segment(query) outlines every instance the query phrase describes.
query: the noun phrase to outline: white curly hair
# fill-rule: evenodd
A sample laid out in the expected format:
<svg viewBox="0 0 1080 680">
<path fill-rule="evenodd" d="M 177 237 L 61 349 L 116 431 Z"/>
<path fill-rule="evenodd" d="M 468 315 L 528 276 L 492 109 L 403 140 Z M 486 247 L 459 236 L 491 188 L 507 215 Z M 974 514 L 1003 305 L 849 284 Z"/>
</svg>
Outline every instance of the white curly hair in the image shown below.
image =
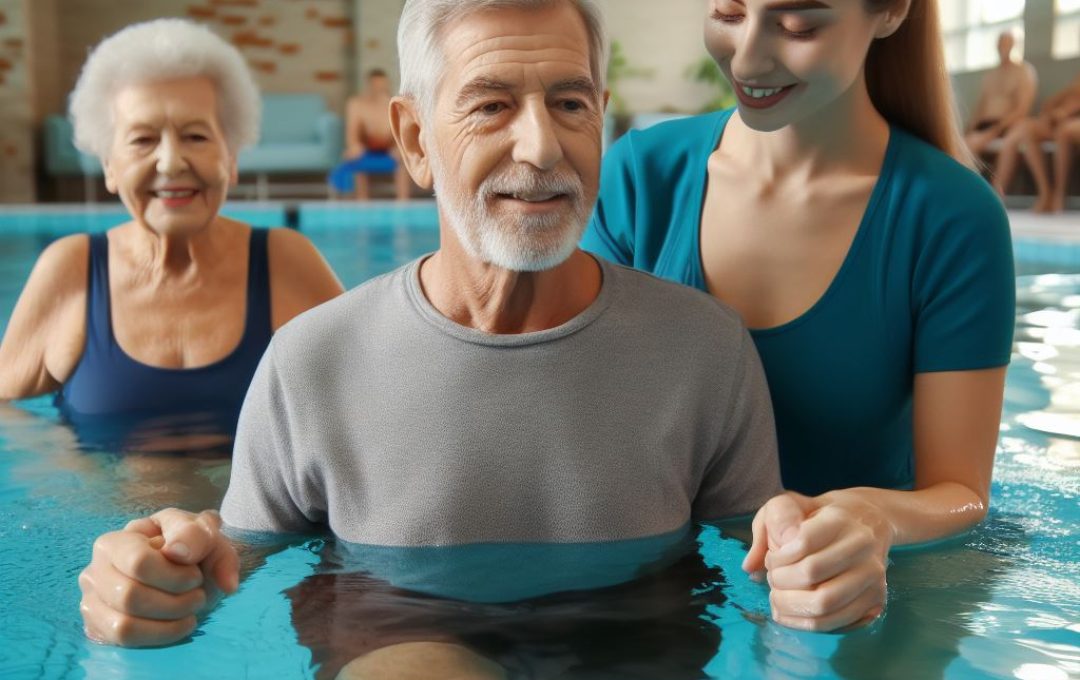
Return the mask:
<svg viewBox="0 0 1080 680">
<path fill-rule="evenodd" d="M 104 158 L 108 155 L 114 136 L 113 99 L 118 92 L 129 86 L 172 79 L 203 76 L 211 80 L 217 92 L 218 118 L 230 151 L 234 154 L 258 140 L 261 111 L 260 95 L 249 67 L 239 51 L 207 28 L 186 19 L 168 18 L 131 25 L 106 38 L 89 55 L 70 98 L 69 112 L 74 128 L 74 144 L 82 151 Z"/>
<path fill-rule="evenodd" d="M 560 0 L 406 0 L 398 26 L 398 47 L 400 74 L 400 93 L 416 101 L 422 114 L 428 117 L 434 107 L 434 97 L 442 77 L 445 60 L 442 50 L 440 32 L 443 27 L 472 13 L 494 9 L 511 8 L 538 9 L 558 4 Z M 570 2 L 583 19 L 589 39 L 591 76 L 600 94 L 605 90 L 609 51 L 609 43 L 601 13 L 593 0 L 562 0 Z"/>
</svg>

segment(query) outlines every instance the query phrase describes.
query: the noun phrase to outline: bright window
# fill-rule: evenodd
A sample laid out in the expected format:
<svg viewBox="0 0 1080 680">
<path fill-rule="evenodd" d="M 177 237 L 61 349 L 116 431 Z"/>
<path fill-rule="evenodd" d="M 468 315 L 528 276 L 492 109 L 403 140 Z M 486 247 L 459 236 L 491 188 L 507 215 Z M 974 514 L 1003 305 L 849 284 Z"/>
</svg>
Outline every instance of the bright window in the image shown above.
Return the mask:
<svg viewBox="0 0 1080 680">
<path fill-rule="evenodd" d="M 1062 59 L 1080 56 L 1080 0 L 1056 0 L 1054 28 L 1052 51 L 1055 58 Z"/>
<path fill-rule="evenodd" d="M 1024 30 L 1023 19 L 1025 0 L 941 0 L 940 9 L 945 42 L 946 58 L 949 70 L 953 72 L 981 70 L 998 64 L 997 43 L 999 35 L 1006 30 L 1011 31 L 1016 39 L 1016 51 L 1013 58 L 1020 58 L 1023 53 Z M 1080 5 L 1080 0 L 1056 0 L 1060 3 L 1070 3 Z"/>
</svg>

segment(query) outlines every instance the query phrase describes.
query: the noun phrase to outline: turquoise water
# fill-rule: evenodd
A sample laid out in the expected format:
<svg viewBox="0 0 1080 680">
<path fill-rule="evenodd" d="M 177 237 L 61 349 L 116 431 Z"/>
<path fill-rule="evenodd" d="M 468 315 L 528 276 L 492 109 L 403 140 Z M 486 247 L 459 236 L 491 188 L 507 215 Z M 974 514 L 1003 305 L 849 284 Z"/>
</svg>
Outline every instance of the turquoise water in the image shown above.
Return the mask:
<svg viewBox="0 0 1080 680">
<path fill-rule="evenodd" d="M 210 617 L 191 641 L 169 649 L 121 650 L 87 643 L 81 634 L 76 576 L 88 559 L 92 537 L 166 504 L 195 508 L 214 503 L 227 484 L 228 461 L 128 455 L 84 449 L 44 398 L 0 407 L 0 607 L 0 678 L 315 678 L 316 664 L 349 657 L 381 639 L 449 639 L 467 641 L 529 678 L 1017 678 L 1025 680 L 1080 678 L 1080 249 L 1025 247 L 1019 254 L 1017 341 L 1009 373 L 990 518 L 966 536 L 931 547 L 893 551 L 888 613 L 872 627 L 843 635 L 801 634 L 768 622 L 766 589 L 738 570 L 744 546 L 709 526 L 659 542 L 574 546 L 538 551 L 519 546 L 403 552 L 333 544 L 318 538 L 272 553 Z M 340 205 L 310 204 L 295 209 L 234 205 L 233 214 L 261 225 L 295 222 L 314 241 L 349 287 L 437 247 L 434 211 L 426 204 L 361 211 Z M 38 253 L 51 239 L 77 229 L 104 229 L 123 215 L 105 212 L 97 215 L 0 216 L 0 330 Z M 655 565 L 647 577 L 612 586 L 646 563 Z"/>
</svg>

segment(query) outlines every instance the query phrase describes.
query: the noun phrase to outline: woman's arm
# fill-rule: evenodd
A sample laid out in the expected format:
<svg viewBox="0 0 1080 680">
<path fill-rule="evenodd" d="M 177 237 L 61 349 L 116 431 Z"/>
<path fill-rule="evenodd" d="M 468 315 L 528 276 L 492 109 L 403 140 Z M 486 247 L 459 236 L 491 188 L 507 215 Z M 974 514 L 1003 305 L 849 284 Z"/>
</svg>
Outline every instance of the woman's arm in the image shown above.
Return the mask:
<svg viewBox="0 0 1080 680">
<path fill-rule="evenodd" d="M 914 396 L 915 490 L 909 492 L 874 489 L 853 489 L 834 493 L 862 498 L 882 511 L 893 527 L 896 546 L 937 540 L 966 530 L 984 518 L 988 510 L 991 475 L 999 430 L 1006 368 L 916 374 Z"/>
<path fill-rule="evenodd" d="M 830 630 L 873 619 L 885 605 L 885 565 L 889 549 L 894 545 L 920 543 L 943 538 L 968 529 L 982 519 L 988 510 L 990 481 L 999 428 L 1005 373 L 1004 367 L 982 370 L 916 374 L 914 395 L 915 489 L 910 492 L 861 487 L 838 490 L 811 498 L 788 492 L 771 500 L 754 518 L 754 541 L 743 567 L 751 572 L 767 568 L 774 619 L 786 626 L 813 630 Z"/>
<path fill-rule="evenodd" d="M 89 240 L 84 234 L 63 238 L 48 246 L 38 259 L 16 304 L 0 346 L 0 400 L 21 399 L 55 391 L 70 375 L 81 356 L 85 337 L 85 318 Z"/>
</svg>

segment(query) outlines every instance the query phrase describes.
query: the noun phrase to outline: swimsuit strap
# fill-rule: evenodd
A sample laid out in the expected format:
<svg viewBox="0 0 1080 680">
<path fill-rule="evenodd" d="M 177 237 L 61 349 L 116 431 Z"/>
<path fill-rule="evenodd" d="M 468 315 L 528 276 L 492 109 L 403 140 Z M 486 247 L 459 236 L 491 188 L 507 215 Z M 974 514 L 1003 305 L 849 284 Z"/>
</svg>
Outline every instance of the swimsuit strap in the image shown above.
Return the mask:
<svg viewBox="0 0 1080 680">
<path fill-rule="evenodd" d="M 107 234 L 103 232 L 90 235 L 90 241 L 87 290 L 86 325 L 86 346 L 84 354 L 93 349 L 106 352 L 114 343 L 111 321 L 111 310 Z"/>
<path fill-rule="evenodd" d="M 270 277 L 268 258 L 268 230 L 252 228 L 249 247 L 247 295 L 245 329 L 242 345 L 252 342 L 264 348 L 272 332 L 272 311 Z"/>
</svg>

